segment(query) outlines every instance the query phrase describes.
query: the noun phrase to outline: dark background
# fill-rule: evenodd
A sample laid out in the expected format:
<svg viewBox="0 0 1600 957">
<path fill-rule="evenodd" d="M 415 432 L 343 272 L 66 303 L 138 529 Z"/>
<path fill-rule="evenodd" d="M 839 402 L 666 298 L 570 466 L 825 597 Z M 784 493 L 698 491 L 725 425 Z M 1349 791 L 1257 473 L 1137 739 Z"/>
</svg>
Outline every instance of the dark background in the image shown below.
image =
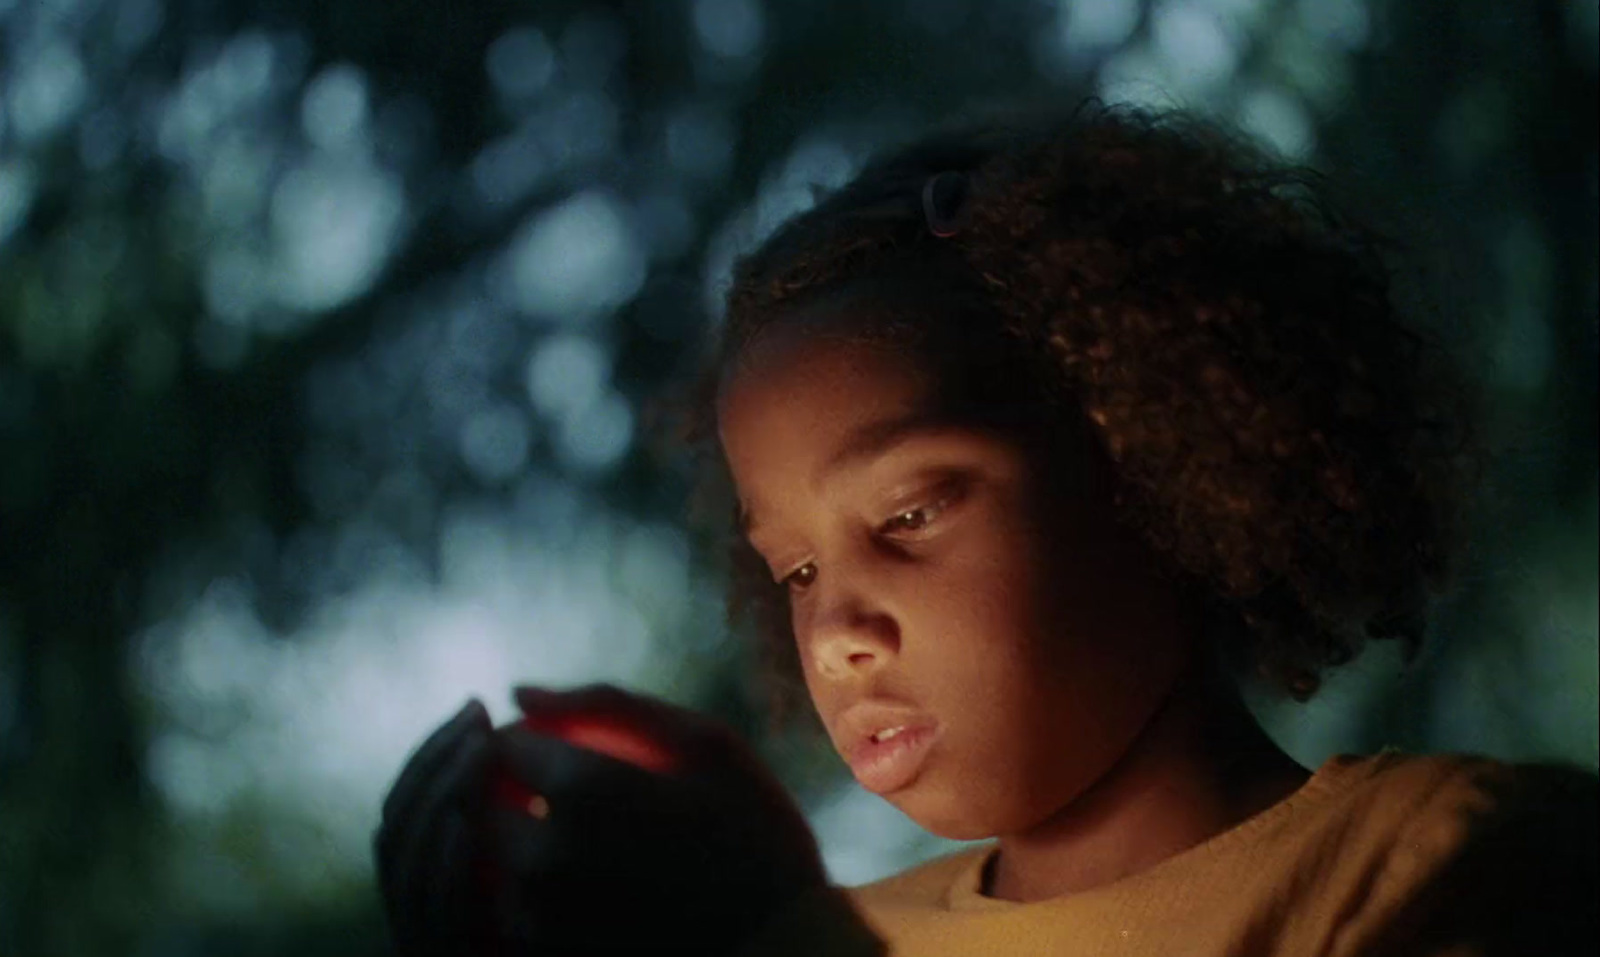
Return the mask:
<svg viewBox="0 0 1600 957">
<path fill-rule="evenodd" d="M 1476 515 L 1478 542 L 1462 585 L 1441 604 L 1434 644 L 1409 671 L 1377 648 L 1306 707 L 1260 701 L 1267 726 L 1303 763 L 1385 745 L 1597 764 L 1596 5 L 1592 0 L 696 0 L 685 2 L 0 0 L 0 956 L 380 953 L 383 947 L 365 848 L 383 790 L 414 742 L 470 693 L 506 717 L 508 683 L 613 681 L 715 712 L 751 732 L 811 813 L 839 881 L 865 881 L 941 848 L 848 783 L 835 759 L 802 741 L 766 739 L 739 681 L 741 653 L 720 624 L 716 578 L 683 528 L 684 465 L 666 449 L 645 405 L 694 368 L 716 327 L 716 294 L 731 258 L 882 144 L 974 102 L 998 97 L 1072 102 L 1083 96 L 1201 109 L 1320 169 L 1409 248 L 1403 278 L 1438 305 L 1428 318 L 1487 389 L 1495 464 Z"/>
</svg>

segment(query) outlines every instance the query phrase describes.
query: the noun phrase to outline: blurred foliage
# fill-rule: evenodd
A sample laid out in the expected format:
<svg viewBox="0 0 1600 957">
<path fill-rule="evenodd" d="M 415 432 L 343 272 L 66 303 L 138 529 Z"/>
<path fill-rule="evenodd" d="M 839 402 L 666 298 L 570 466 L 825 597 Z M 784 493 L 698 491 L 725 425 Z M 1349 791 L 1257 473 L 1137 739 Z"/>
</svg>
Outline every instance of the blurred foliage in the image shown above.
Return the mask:
<svg viewBox="0 0 1600 957">
<path fill-rule="evenodd" d="M 409 672 L 441 672 L 486 628 L 480 671 L 439 677 L 434 708 L 486 677 L 582 680 L 633 648 L 623 677 L 761 732 L 716 615 L 715 571 L 689 559 L 680 522 L 687 477 L 645 414 L 647 402 L 691 373 L 716 325 L 715 292 L 732 256 L 883 142 L 977 100 L 1102 97 L 1179 104 L 1212 113 L 1323 169 L 1408 243 L 1416 288 L 1440 304 L 1433 321 L 1489 388 L 1495 462 L 1468 581 L 1443 609 L 1435 650 L 1399 678 L 1378 661 L 1307 710 L 1263 712 L 1302 760 L 1390 743 L 1596 763 L 1596 6 L 1589 0 L 1158 0 L 565 2 L 0 0 L 0 955 L 378 953 L 382 942 L 366 875 L 325 850 L 358 834 L 324 805 L 267 779 L 328 728 L 289 723 L 289 745 L 251 736 L 250 689 L 275 675 L 290 718 L 329 698 L 356 724 L 382 704 L 385 655 Z M 541 629 L 636 635 L 592 659 L 494 658 L 516 634 L 529 575 L 557 595 L 528 606 Z M 765 741 L 768 754 L 823 822 L 838 767 L 801 742 Z M 183 769 L 216 768 L 202 744 L 268 772 L 184 798 Z M 432 712 L 386 725 L 363 787 L 377 788 Z M 350 664 L 350 634 L 414 629 L 417 645 L 371 645 Z M 605 614 L 556 610 L 560 594 L 584 595 Z M 345 661 L 345 684 L 314 684 L 332 661 Z"/>
</svg>

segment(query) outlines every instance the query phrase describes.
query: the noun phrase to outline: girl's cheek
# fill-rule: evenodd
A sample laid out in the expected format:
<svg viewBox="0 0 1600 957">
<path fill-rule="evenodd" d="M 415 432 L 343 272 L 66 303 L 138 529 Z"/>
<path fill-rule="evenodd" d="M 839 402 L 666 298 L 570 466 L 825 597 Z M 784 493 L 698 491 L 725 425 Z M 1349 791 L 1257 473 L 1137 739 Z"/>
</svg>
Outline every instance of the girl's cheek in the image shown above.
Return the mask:
<svg viewBox="0 0 1600 957">
<path fill-rule="evenodd" d="M 803 603 L 796 601 L 792 592 L 785 600 L 788 608 L 791 630 L 798 647 L 804 648 L 809 630 L 809 623 L 807 619 Z"/>
<path fill-rule="evenodd" d="M 818 670 L 818 659 L 815 642 L 809 629 L 802 626 L 797 623 L 795 629 L 796 654 L 800 663 L 803 675 L 809 683 Z"/>
</svg>

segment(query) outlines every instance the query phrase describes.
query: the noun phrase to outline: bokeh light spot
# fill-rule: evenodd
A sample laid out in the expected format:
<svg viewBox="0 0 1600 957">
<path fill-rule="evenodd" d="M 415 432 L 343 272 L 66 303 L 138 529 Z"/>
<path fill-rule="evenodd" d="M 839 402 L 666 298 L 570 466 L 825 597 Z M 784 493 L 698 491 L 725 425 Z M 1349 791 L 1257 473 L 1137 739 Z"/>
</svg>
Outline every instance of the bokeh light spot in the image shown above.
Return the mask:
<svg viewBox="0 0 1600 957">
<path fill-rule="evenodd" d="M 349 64 L 339 64 L 329 67 L 319 74 L 308 84 L 302 101 L 301 116 L 302 128 L 308 140 L 320 148 L 331 151 L 345 150 L 365 143 L 368 112 L 368 95 L 365 77 L 359 69 Z"/>
<path fill-rule="evenodd" d="M 63 42 L 52 42 L 39 47 L 17 50 L 21 55 L 12 67 L 6 98 L 9 108 L 11 128 L 16 136 L 25 141 L 33 141 L 48 136 L 67 123 L 81 109 L 89 93 L 88 78 L 78 54 Z"/>
<path fill-rule="evenodd" d="M 1184 92 L 1203 95 L 1210 92 L 1231 78 L 1237 64 L 1238 54 L 1233 40 L 1216 11 L 1200 0 L 1164 0 L 1152 10 L 1151 35 L 1155 49 L 1161 58 L 1166 75 Z"/>
<path fill-rule="evenodd" d="M 277 266 L 275 291 L 280 302 L 293 308 L 313 311 L 333 308 L 363 293 L 373 283 L 396 241 L 405 202 L 398 179 L 373 167 L 315 160 L 286 174 L 273 194 L 271 212 Z"/>
<path fill-rule="evenodd" d="M 509 405 L 499 404 L 482 409 L 470 416 L 463 427 L 460 440 L 461 455 L 469 470 L 483 482 L 497 485 L 520 473 L 528 460 L 531 440 L 530 427 L 527 417 L 520 409 Z"/>
<path fill-rule="evenodd" d="M 510 206 L 523 198 L 545 179 L 553 165 L 547 157 L 543 138 L 538 129 L 523 128 L 491 143 L 470 162 L 469 173 L 477 198 L 492 208 Z"/>
<path fill-rule="evenodd" d="M 1370 17 L 1365 0 L 1299 0 L 1295 11 L 1302 28 L 1312 37 L 1333 42 L 1346 50 L 1355 51 L 1365 46 L 1370 36 Z"/>
<path fill-rule="evenodd" d="M 521 100 L 539 93 L 547 87 L 555 73 L 556 59 L 554 49 L 541 31 L 531 27 L 521 27 L 508 32 L 491 43 L 485 55 L 485 67 L 493 86 L 501 96 L 511 100 Z"/>
<path fill-rule="evenodd" d="M 1141 11 L 1139 0 L 1062 0 L 1058 8 L 1057 21 L 1060 43 L 1069 54 L 1110 49 L 1120 46 L 1131 38 L 1138 25 Z"/>
<path fill-rule="evenodd" d="M 633 417 L 631 407 L 621 395 L 612 394 L 571 413 L 563 420 L 558 431 L 558 452 L 563 463 L 580 472 L 591 473 L 603 471 L 615 465 L 627 451 L 631 443 L 633 430 Z"/>
<path fill-rule="evenodd" d="M 763 10 L 758 0 L 695 0 L 693 7 L 693 21 L 697 38 L 707 51 L 719 56 L 731 59 L 746 58 L 757 52 L 762 41 L 765 27 Z"/>
<path fill-rule="evenodd" d="M 608 380 L 609 359 L 596 341 L 588 336 L 572 333 L 557 333 L 548 337 L 530 356 L 525 377 L 526 388 L 534 407 L 547 416 L 559 418 L 592 404 L 599 398 Z"/>
<path fill-rule="evenodd" d="M 1257 87 L 1244 94 L 1239 103 L 1238 118 L 1241 127 L 1275 150 L 1286 159 L 1298 161 L 1309 157 L 1315 145 L 1315 133 L 1310 118 L 1302 104 L 1288 91 L 1275 87 Z"/>
<path fill-rule="evenodd" d="M 509 297 L 514 304 L 535 317 L 566 322 L 584 321 L 628 301 L 638 290 L 645 275 L 646 257 L 635 235 L 629 211 L 609 193 L 596 190 L 582 193 L 540 213 L 524 227 L 508 249 Z"/>
<path fill-rule="evenodd" d="M 4 243 L 23 221 L 32 207 L 37 186 L 37 177 L 31 164 L 21 158 L 0 162 L 0 244 Z"/>
</svg>

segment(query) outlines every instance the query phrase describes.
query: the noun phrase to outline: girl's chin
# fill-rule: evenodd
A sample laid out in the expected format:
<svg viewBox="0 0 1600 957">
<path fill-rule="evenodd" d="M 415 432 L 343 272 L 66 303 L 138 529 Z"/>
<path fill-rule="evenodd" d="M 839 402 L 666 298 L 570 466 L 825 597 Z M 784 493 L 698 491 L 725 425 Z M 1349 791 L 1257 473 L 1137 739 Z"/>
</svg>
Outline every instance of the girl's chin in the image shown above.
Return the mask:
<svg viewBox="0 0 1600 957">
<path fill-rule="evenodd" d="M 940 838 L 958 841 L 976 841 L 994 837 L 999 831 L 991 824 L 985 822 L 953 795 L 933 795 L 919 792 L 916 787 L 890 798 L 890 802 L 921 828 Z"/>
</svg>

